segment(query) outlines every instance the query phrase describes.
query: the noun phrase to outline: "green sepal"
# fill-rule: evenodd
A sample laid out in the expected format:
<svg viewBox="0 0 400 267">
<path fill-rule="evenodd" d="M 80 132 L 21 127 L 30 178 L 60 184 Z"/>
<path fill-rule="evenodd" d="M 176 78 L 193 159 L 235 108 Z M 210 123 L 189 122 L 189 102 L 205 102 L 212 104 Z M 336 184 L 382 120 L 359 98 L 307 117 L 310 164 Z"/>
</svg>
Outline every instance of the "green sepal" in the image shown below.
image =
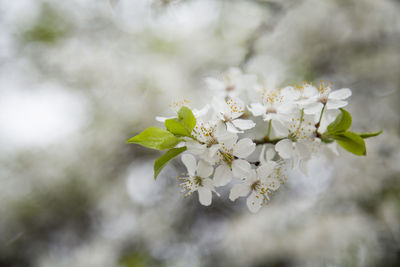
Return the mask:
<svg viewBox="0 0 400 267">
<path fill-rule="evenodd" d="M 178 148 L 174 148 L 169 150 L 163 155 L 154 162 L 154 179 L 156 180 L 158 175 L 168 162 L 175 157 L 183 152 L 188 148 L 184 147 L 180 147 Z"/>
</svg>

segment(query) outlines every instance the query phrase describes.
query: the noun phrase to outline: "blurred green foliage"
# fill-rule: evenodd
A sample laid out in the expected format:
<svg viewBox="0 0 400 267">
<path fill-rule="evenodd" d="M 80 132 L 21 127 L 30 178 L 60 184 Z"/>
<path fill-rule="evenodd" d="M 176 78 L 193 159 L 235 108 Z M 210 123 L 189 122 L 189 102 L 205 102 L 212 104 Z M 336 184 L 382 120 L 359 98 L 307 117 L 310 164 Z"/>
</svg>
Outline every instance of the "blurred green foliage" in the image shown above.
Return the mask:
<svg viewBox="0 0 400 267">
<path fill-rule="evenodd" d="M 66 36 L 71 29 L 71 25 L 67 21 L 61 14 L 61 12 L 54 7 L 48 3 L 42 3 L 40 13 L 36 22 L 28 29 L 22 34 L 24 42 L 38 42 L 42 43 L 51 44 L 55 42 L 61 38 Z"/>
</svg>

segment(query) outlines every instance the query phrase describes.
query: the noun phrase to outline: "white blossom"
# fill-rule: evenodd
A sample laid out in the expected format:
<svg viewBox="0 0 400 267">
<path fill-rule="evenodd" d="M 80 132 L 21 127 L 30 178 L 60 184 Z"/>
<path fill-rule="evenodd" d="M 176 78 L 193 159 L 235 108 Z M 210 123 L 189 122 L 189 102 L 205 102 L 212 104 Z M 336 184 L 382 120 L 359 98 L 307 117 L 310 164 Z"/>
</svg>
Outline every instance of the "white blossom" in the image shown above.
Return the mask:
<svg viewBox="0 0 400 267">
<path fill-rule="evenodd" d="M 244 90 L 252 89 L 256 84 L 257 76 L 249 74 L 243 74 L 239 68 L 231 68 L 223 74 L 218 78 L 207 77 L 205 81 L 209 89 L 213 90 L 217 96 L 221 96 L 226 97 L 224 96 L 236 97 L 240 95 Z"/>
<path fill-rule="evenodd" d="M 225 123 L 228 131 L 234 133 L 243 133 L 243 130 L 247 130 L 253 128 L 256 124 L 251 120 L 241 119 L 240 117 L 244 115 L 245 111 L 245 106 L 240 99 L 234 98 L 223 99 L 213 98 L 213 107 L 216 112 L 217 117 Z"/>
<path fill-rule="evenodd" d="M 207 206 L 211 204 L 212 200 L 212 192 L 216 192 L 214 187 L 213 180 L 209 178 L 213 172 L 213 167 L 209 164 L 201 160 L 197 164 L 195 157 L 189 154 L 183 154 L 182 157 L 182 161 L 186 167 L 189 175 L 179 178 L 184 182 L 180 184 L 184 189 L 188 191 L 186 195 L 187 197 L 197 190 L 199 198 L 199 202 L 203 205 Z"/>
<path fill-rule="evenodd" d="M 181 178 L 183 187 L 188 191 L 187 196 L 197 191 L 201 205 L 211 205 L 213 192 L 217 193 L 214 187 L 227 186 L 235 177 L 241 181 L 233 185 L 230 191 L 229 198 L 233 201 L 240 197 L 247 197 L 247 206 L 251 212 L 257 212 L 263 204 L 267 203 L 272 193 L 276 192 L 287 179 L 289 169 L 298 168 L 306 174 L 309 160 L 313 157 L 325 156 L 330 158 L 338 155 L 337 146 L 329 134 L 324 137 L 325 132 L 347 103 L 346 99 L 352 95 L 350 89 L 345 88 L 334 91 L 330 84 L 321 83 L 317 86 L 310 83 L 304 83 L 299 86 L 276 87 L 257 84 L 257 77 L 253 75 L 243 74 L 240 69 L 231 68 L 219 78 L 206 78 L 207 86 L 215 92 L 211 102 L 199 110 L 193 109 L 193 114 L 196 119 L 196 124 L 189 136 L 179 136 L 183 142 L 179 143 L 178 147 L 185 146 L 188 153 L 182 156 L 182 160 L 188 171 L 187 175 Z M 186 100 L 172 104 L 172 108 L 177 113 L 182 106 L 189 106 Z M 251 139 L 250 137 L 258 136 L 261 132 L 263 139 Z M 161 122 L 167 119 L 158 117 Z M 257 145 L 263 146 L 256 150 Z M 192 154 L 198 157 L 198 162 Z"/>
<path fill-rule="evenodd" d="M 275 167 L 275 163 L 270 162 L 260 166 L 256 170 L 252 169 L 245 176 L 242 183 L 234 185 L 232 188 L 229 196 L 230 200 L 235 201 L 239 197 L 243 197 L 248 196 L 247 201 L 247 206 L 251 212 L 257 212 L 261 207 L 263 203 L 269 200 L 269 194 L 273 191 L 275 191 L 279 188 L 280 184 L 279 180 L 271 176 Z"/>
<path fill-rule="evenodd" d="M 217 151 L 216 155 L 219 159 L 219 163 L 220 165 L 216 168 L 214 176 L 215 186 L 223 186 L 229 183 L 233 176 L 238 177 L 245 175 L 251 168 L 250 163 L 244 159 L 253 153 L 255 149 L 255 145 L 250 138 L 245 138 L 238 141 L 238 136 L 235 134 L 231 134 L 229 139 L 226 139 L 225 142 L 221 143 L 221 147 L 219 151 Z"/>
</svg>

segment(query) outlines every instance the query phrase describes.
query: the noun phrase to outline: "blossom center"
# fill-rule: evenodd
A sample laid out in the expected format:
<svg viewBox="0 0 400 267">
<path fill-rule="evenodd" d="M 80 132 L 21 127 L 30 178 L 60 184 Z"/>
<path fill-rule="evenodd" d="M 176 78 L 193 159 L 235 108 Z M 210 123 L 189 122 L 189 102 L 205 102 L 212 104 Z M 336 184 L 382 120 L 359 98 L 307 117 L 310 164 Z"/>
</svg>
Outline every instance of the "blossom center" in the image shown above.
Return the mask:
<svg viewBox="0 0 400 267">
<path fill-rule="evenodd" d="M 253 191 L 258 191 L 256 190 L 260 189 L 261 185 L 261 182 L 258 180 L 253 183 L 252 184 L 250 187 Z"/>
<path fill-rule="evenodd" d="M 270 113 L 275 113 L 273 114 L 277 113 L 277 112 L 276 108 L 272 107 L 268 107 L 270 108 L 267 108 L 266 112 L 267 114 Z"/>
<path fill-rule="evenodd" d="M 230 153 L 226 152 L 221 152 L 223 160 L 230 166 L 231 166 L 233 159 L 234 161 L 234 156 Z"/>
<path fill-rule="evenodd" d="M 198 186 L 202 186 L 203 182 L 203 178 L 199 176 L 195 176 L 194 179 L 194 184 Z"/>
</svg>

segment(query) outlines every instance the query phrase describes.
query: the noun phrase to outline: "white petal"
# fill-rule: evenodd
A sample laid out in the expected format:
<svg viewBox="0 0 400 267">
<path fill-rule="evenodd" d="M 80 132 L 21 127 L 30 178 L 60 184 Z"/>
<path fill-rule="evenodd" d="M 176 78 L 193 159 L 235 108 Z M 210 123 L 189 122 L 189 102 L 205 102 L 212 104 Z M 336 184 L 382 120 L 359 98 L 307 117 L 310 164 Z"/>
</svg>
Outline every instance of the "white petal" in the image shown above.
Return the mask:
<svg viewBox="0 0 400 267">
<path fill-rule="evenodd" d="M 237 129 L 232 123 L 233 122 L 228 122 L 226 123 L 227 129 L 227 131 L 231 133 L 243 133 L 243 131 Z"/>
<path fill-rule="evenodd" d="M 233 133 L 228 133 L 228 132 L 222 136 L 218 137 L 218 139 L 219 143 L 228 149 L 232 149 L 234 145 L 235 144 L 236 144 L 238 137 L 237 135 Z"/>
<path fill-rule="evenodd" d="M 230 168 L 225 164 L 218 166 L 215 171 L 214 178 L 214 184 L 217 186 L 223 186 L 227 184 L 231 181 L 232 177 L 232 172 Z"/>
<path fill-rule="evenodd" d="M 265 113 L 266 111 L 266 109 L 262 104 L 258 103 L 252 103 L 248 108 L 251 113 L 255 116 L 259 116 Z"/>
<path fill-rule="evenodd" d="M 329 94 L 329 99 L 343 100 L 346 99 L 352 95 L 352 94 L 351 90 L 347 88 L 344 88 L 339 90 L 333 91 L 333 92 Z"/>
<path fill-rule="evenodd" d="M 243 115 L 245 107 L 242 100 L 238 98 L 232 98 L 228 100 L 227 105 L 230 117 L 233 119 L 239 118 L 239 117 Z"/>
<path fill-rule="evenodd" d="M 301 162 L 300 160 L 299 167 L 300 170 L 303 174 L 308 175 L 308 162 L 310 162 L 306 160 L 302 160 Z"/>
<path fill-rule="evenodd" d="M 274 132 L 277 136 L 287 136 L 288 134 L 288 128 L 281 122 L 276 120 L 272 120 L 271 124 Z"/>
<path fill-rule="evenodd" d="M 276 153 L 274 149 L 273 148 L 269 148 L 266 153 L 266 159 L 267 161 L 271 161 L 275 156 Z"/>
<path fill-rule="evenodd" d="M 209 104 L 205 105 L 202 109 L 198 110 L 197 109 L 193 109 L 193 113 L 196 118 L 206 115 L 210 108 L 210 105 Z"/>
<path fill-rule="evenodd" d="M 266 145 L 264 145 L 263 144 L 262 149 L 259 156 L 259 160 L 261 164 L 263 164 L 267 162 L 266 153 L 265 155 Z"/>
<path fill-rule="evenodd" d="M 239 140 L 233 149 L 233 154 L 239 158 L 245 158 L 247 157 L 254 152 L 256 146 L 250 138 L 244 138 L 240 140 Z"/>
<path fill-rule="evenodd" d="M 193 176 L 195 175 L 196 165 L 196 160 L 194 156 L 190 154 L 183 154 L 181 158 L 188 171 L 189 175 Z"/>
<path fill-rule="evenodd" d="M 214 181 L 213 180 L 209 178 L 205 178 L 204 180 L 203 178 L 202 185 L 202 186 L 207 188 L 211 190 L 212 191 L 216 192 L 215 189 L 214 185 Z"/>
<path fill-rule="evenodd" d="M 196 141 L 192 140 L 188 140 L 190 141 L 186 141 L 186 143 L 187 151 L 197 155 L 199 155 L 205 152 L 207 149 L 206 145 L 201 144 Z"/>
<path fill-rule="evenodd" d="M 307 145 L 302 143 L 296 143 L 296 149 L 298 156 L 302 159 L 306 159 L 310 158 L 311 155 L 310 150 L 309 150 Z"/>
<path fill-rule="evenodd" d="M 303 86 L 303 96 L 307 98 L 309 98 L 317 95 L 318 94 L 318 90 L 315 86 L 309 85 L 305 85 L 307 86 Z"/>
<path fill-rule="evenodd" d="M 255 127 L 256 124 L 251 120 L 237 119 L 236 119 L 232 121 L 232 123 L 235 127 L 240 129 L 243 130 L 247 130 L 252 128 Z"/>
<path fill-rule="evenodd" d="M 258 212 L 260 210 L 263 200 L 262 196 L 260 196 L 253 191 L 251 195 L 247 198 L 247 205 L 250 211 L 254 213 Z"/>
<path fill-rule="evenodd" d="M 210 177 L 213 172 L 213 168 L 210 164 L 205 162 L 206 161 L 200 160 L 197 167 L 197 175 L 203 178 L 205 178 Z"/>
<path fill-rule="evenodd" d="M 280 183 L 278 179 L 276 178 L 268 178 L 266 182 L 268 188 L 275 191 L 279 189 L 280 185 Z"/>
<path fill-rule="evenodd" d="M 225 83 L 217 79 L 210 77 L 205 79 L 205 83 L 206 83 L 209 89 L 216 90 L 225 90 L 226 85 L 225 84 Z"/>
<path fill-rule="evenodd" d="M 249 186 L 249 185 L 243 183 L 241 184 L 237 184 L 233 186 L 230 192 L 229 198 L 231 201 L 235 201 L 238 197 L 243 197 L 248 195 L 251 189 Z"/>
<path fill-rule="evenodd" d="M 176 116 L 167 117 L 157 116 L 156 115 L 155 119 L 160 122 L 164 122 L 163 123 L 168 119 L 176 118 Z"/>
<path fill-rule="evenodd" d="M 335 156 L 339 156 L 339 153 L 337 149 L 337 145 L 336 142 L 334 142 L 332 143 L 327 145 L 327 147 Z"/>
<path fill-rule="evenodd" d="M 251 169 L 251 167 L 250 163 L 245 160 L 243 160 L 237 159 L 239 160 L 234 160 L 232 163 L 232 170 L 233 176 L 237 177 L 238 178 L 242 178 L 246 176 L 248 176 L 247 175 Z"/>
<path fill-rule="evenodd" d="M 323 108 L 323 104 L 319 102 L 315 102 L 310 104 L 309 104 L 304 107 L 304 113 L 307 114 L 315 114 L 321 112 L 322 108 Z"/>
<path fill-rule="evenodd" d="M 276 144 L 275 149 L 282 158 L 287 159 L 291 158 L 293 155 L 294 151 L 292 141 L 291 141 L 287 139 L 283 139 Z"/>
<path fill-rule="evenodd" d="M 337 109 L 345 106 L 349 103 L 347 101 L 332 99 L 328 99 L 327 105 L 327 109 Z"/>
<path fill-rule="evenodd" d="M 259 167 L 257 169 L 257 174 L 260 179 L 265 179 L 271 174 L 274 169 L 275 165 L 276 164 L 272 162 L 268 162 L 268 163 L 263 164 Z"/>
<path fill-rule="evenodd" d="M 212 193 L 210 189 L 201 186 L 201 187 L 198 188 L 199 201 L 202 205 L 207 206 L 209 206 L 211 204 L 212 200 Z"/>
<path fill-rule="evenodd" d="M 212 145 L 208 150 L 208 156 L 212 158 L 213 156 L 214 158 L 215 154 L 218 150 L 219 148 L 220 150 L 221 146 L 220 144 L 214 144 L 216 145 Z"/>
</svg>

